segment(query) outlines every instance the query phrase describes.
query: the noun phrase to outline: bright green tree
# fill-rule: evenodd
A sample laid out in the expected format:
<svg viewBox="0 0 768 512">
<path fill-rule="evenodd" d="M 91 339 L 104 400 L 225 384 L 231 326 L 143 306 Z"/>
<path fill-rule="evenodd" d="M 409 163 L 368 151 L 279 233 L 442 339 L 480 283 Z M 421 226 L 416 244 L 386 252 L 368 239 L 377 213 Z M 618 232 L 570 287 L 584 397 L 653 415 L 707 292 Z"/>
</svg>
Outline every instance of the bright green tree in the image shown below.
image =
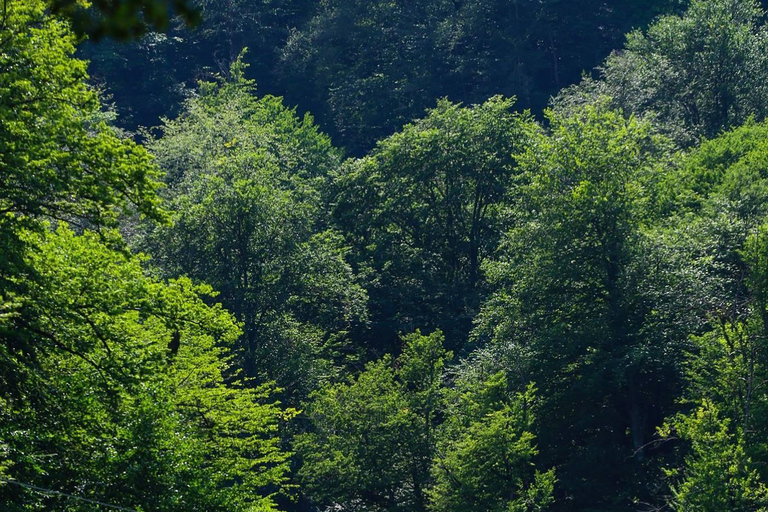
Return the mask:
<svg viewBox="0 0 768 512">
<path fill-rule="evenodd" d="M 22 292 L 34 282 L 35 274 L 26 256 L 30 243 L 21 235 L 27 230 L 45 230 L 41 219 L 63 219 L 80 226 L 102 231 L 105 236 L 112 236 L 104 229 L 116 226 L 118 215 L 129 208 L 153 219 L 163 219 L 156 194 L 158 171 L 145 150 L 130 141 L 119 138 L 100 118 L 96 93 L 87 87 L 85 63 L 72 58 L 75 40 L 64 21 L 46 15 L 46 2 L 37 0 L 13 1 L 4 2 L 4 21 L 0 28 L 0 67 L 5 70 L 0 76 L 0 239 L 3 249 L 0 255 L 0 301 L 4 318 L 3 345 L 0 351 L 0 391 L 6 393 L 23 374 L 16 364 L 33 365 L 36 354 L 47 346 L 41 339 L 33 343 L 31 331 L 39 319 L 18 308 L 10 296 Z M 27 276 L 23 281 L 16 278 L 21 275 Z"/>
<path fill-rule="evenodd" d="M 765 224 L 768 192 L 768 134 L 765 123 L 751 122 L 704 143 L 681 158 L 676 168 L 667 173 L 662 184 L 662 210 L 669 216 L 654 231 L 663 245 L 657 246 L 677 261 L 674 273 L 687 284 L 677 290 L 684 301 L 671 296 L 663 307 L 690 311 L 685 327 L 692 336 L 684 359 L 687 385 L 680 399 L 685 411 L 673 417 L 662 432 L 671 440 L 677 437 L 684 441 L 678 448 L 679 457 L 665 469 L 672 478 L 673 497 L 669 503 L 677 510 L 762 510 L 766 507 L 764 482 L 766 474 L 760 462 L 765 459 L 768 433 L 765 428 L 768 407 L 765 398 L 767 347 L 766 280 L 768 273 L 768 248 Z"/>
<path fill-rule="evenodd" d="M 436 511 L 529 512 L 545 511 L 554 500 L 553 493 L 555 481 L 555 470 L 540 473 L 535 470 L 533 461 L 538 453 L 534 433 L 534 390 L 530 386 L 525 392 L 510 394 L 505 374 L 500 372 L 478 382 L 462 380 L 450 394 L 447 419 L 442 427 L 433 467 L 434 486 L 430 491 L 431 509 Z"/>
<path fill-rule="evenodd" d="M 85 85 L 85 63 L 71 58 L 75 41 L 66 22 L 47 14 L 44 1 L 6 2 L 2 27 L 2 76 L 0 80 L 0 195 L 2 247 L 0 265 L 0 435 L 3 475 L 17 482 L 0 487 L 2 505 L 9 510 L 94 510 L 86 498 L 143 510 L 274 510 L 274 495 L 284 487 L 289 455 L 280 449 L 276 433 L 281 418 L 288 417 L 271 398 L 272 386 L 245 386 L 231 367 L 229 348 L 240 331 L 233 317 L 211 301 L 212 290 L 185 279 L 162 281 L 145 276 L 145 258 L 130 256 L 115 228 L 121 213 L 138 213 L 155 220 L 165 219 L 156 194 L 158 170 L 145 150 L 120 136 L 103 123 L 96 94 Z M 19 482 L 73 495 L 38 493 L 17 486 Z"/>
<path fill-rule="evenodd" d="M 682 470 L 668 470 L 666 475 L 677 480 L 672 489 L 673 496 L 670 503 L 673 510 L 681 512 L 713 512 L 725 510 L 737 512 L 763 511 L 768 510 L 768 489 L 762 481 L 751 459 L 746 455 L 741 432 L 734 433 L 729 420 L 722 418 L 716 405 L 705 400 L 691 415 L 678 417 L 661 431 L 669 436 L 673 432 L 691 445 Z"/>
<path fill-rule="evenodd" d="M 54 233 L 25 235 L 37 248 L 28 261 L 39 277 L 26 293 L 13 296 L 13 303 L 39 320 L 31 331 L 34 341 L 51 347 L 40 355 L 33 376 L 20 394 L 4 397 L 0 435 L 12 464 L 8 472 L 12 479 L 86 498 L 146 510 L 274 510 L 273 495 L 285 485 L 289 454 L 280 449 L 277 431 L 281 418 L 288 417 L 270 397 L 272 386 L 246 387 L 240 379 L 232 380 L 228 350 L 240 332 L 233 318 L 219 306 L 207 306 L 204 301 L 213 291 L 184 279 L 164 283 L 145 276 L 140 258 L 126 256 L 101 243 L 95 234 L 77 235 L 64 226 Z M 71 498 L 40 495 L 8 485 L 0 490 L 10 510 L 91 510 L 90 505 Z M 3 328 L 14 319 L 2 318 Z"/>
</svg>

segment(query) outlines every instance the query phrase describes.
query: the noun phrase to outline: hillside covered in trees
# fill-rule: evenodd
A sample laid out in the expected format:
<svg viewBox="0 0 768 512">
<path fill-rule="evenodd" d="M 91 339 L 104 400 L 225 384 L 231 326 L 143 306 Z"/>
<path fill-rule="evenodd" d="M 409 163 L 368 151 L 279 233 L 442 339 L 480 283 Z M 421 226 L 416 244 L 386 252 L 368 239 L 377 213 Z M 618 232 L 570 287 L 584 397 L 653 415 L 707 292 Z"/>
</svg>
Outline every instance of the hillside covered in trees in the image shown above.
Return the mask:
<svg viewBox="0 0 768 512">
<path fill-rule="evenodd" d="M 768 512 L 768 13 L 758 0 L 91 0 L 0 0 L 0 511 L 87 512 Z"/>
</svg>

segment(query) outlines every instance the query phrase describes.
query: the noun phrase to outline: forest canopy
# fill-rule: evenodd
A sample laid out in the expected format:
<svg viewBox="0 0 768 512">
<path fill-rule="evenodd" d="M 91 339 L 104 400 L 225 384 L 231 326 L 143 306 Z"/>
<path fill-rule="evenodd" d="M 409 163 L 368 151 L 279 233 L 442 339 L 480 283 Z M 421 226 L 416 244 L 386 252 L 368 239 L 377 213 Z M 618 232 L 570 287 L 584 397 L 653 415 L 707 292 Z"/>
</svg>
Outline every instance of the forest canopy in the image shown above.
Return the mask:
<svg viewBox="0 0 768 512">
<path fill-rule="evenodd" d="M 758 512 L 768 510 L 768 15 L 757 0 L 422 1 L 296 0 L 3 0 L 0 22 L 0 509 L 9 511 L 254 512 Z"/>
</svg>

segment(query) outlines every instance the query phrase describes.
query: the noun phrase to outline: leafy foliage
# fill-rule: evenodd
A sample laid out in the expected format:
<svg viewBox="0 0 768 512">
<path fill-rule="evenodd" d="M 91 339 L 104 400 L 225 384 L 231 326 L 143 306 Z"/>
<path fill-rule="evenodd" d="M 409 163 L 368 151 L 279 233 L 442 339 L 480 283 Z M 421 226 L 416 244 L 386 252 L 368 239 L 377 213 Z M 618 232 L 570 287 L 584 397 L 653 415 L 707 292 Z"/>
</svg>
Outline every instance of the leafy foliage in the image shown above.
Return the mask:
<svg viewBox="0 0 768 512">
<path fill-rule="evenodd" d="M 391 344 L 398 331 L 408 331 L 420 327 L 445 329 L 450 347 L 458 347 L 471 327 L 471 320 L 477 309 L 482 285 L 481 264 L 495 249 L 503 219 L 502 208 L 511 201 L 507 186 L 517 175 L 517 164 L 513 154 L 524 150 L 536 128 L 528 115 L 511 113 L 512 101 L 496 97 L 481 105 L 463 107 L 443 101 L 422 120 L 404 127 L 402 131 L 384 140 L 369 157 L 347 161 L 334 184 L 334 219 L 353 247 L 353 258 L 360 272 L 367 276 L 375 334 L 378 343 Z"/>
<path fill-rule="evenodd" d="M 533 416 L 527 405 L 533 398 L 533 391 L 510 398 L 506 393 L 504 381 L 494 376 L 478 390 L 450 391 L 443 380 L 444 364 L 453 355 L 442 348 L 443 337 L 439 330 L 426 337 L 418 331 L 403 337 L 403 354 L 395 362 L 388 356 L 370 364 L 356 379 L 319 389 L 308 411 L 312 429 L 298 437 L 298 450 L 305 462 L 299 474 L 309 492 L 319 502 L 328 505 L 338 504 L 352 510 L 542 510 L 550 501 L 555 472 L 534 475 L 530 459 L 537 453 L 531 429 Z M 454 414 L 445 416 L 446 409 Z"/>
<path fill-rule="evenodd" d="M 269 397 L 277 390 L 270 384 L 245 386 L 232 366 L 229 349 L 241 330 L 233 318 L 218 305 L 207 304 L 213 289 L 185 278 L 163 281 L 147 277 L 143 265 L 147 258 L 128 254 L 116 229 L 120 213 L 137 212 L 153 220 L 166 219 L 157 194 L 159 173 L 145 149 L 121 137 L 102 122 L 96 94 L 85 85 L 85 64 L 71 58 L 74 40 L 65 22 L 46 14 L 44 2 L 7 2 L 2 32 L 4 74 L 0 91 L 0 142 L 3 146 L 1 189 L 3 253 L 0 294 L 0 415 L 3 477 L 15 484 L 0 487 L 1 499 L 6 510 L 94 510 L 92 500 L 147 510 L 276 510 L 275 496 L 286 488 L 289 454 L 281 448 L 277 434 L 280 422 L 294 415 Z M 56 491 L 36 494 L 18 483 Z M 67 220 L 77 223 L 77 232 L 68 227 Z"/>
<path fill-rule="evenodd" d="M 662 131 L 670 135 L 680 146 L 689 146 L 743 123 L 751 116 L 763 120 L 768 112 L 768 91 L 766 84 L 768 70 L 766 29 L 763 24 L 764 12 L 756 0 L 694 0 L 682 16 L 671 15 L 662 17 L 649 27 L 646 33 L 636 31 L 629 34 L 623 51 L 612 54 L 601 68 L 601 79 L 597 81 L 589 79 L 561 95 L 560 104 L 580 103 L 587 97 L 606 95 L 613 98 L 614 105 L 629 114 L 640 114 L 653 118 Z"/>
<path fill-rule="evenodd" d="M 627 475 L 643 471 L 645 444 L 672 405 L 682 376 L 679 361 L 666 356 L 684 347 L 685 332 L 675 334 L 673 320 L 653 303 L 655 288 L 668 285 L 663 275 L 658 283 L 651 282 L 649 265 L 659 266 L 641 227 L 652 219 L 657 162 L 664 157 L 664 143 L 653 136 L 649 125 L 634 118 L 626 119 L 602 106 L 590 106 L 571 116 L 550 112 L 550 134 L 540 133 L 519 160 L 523 181 L 520 207 L 512 211 L 514 222 L 495 260 L 487 264 L 487 273 L 497 289 L 483 307 L 475 337 L 504 347 L 518 358 L 516 373 L 538 384 L 544 399 L 541 409 L 542 423 L 548 426 L 539 439 L 546 465 L 562 465 L 557 476 L 581 504 L 603 502 L 607 508 L 624 506 L 633 498 L 615 494 L 608 496 L 589 484 L 607 478 L 603 471 Z M 643 492 L 627 485 L 627 494 Z"/>
<path fill-rule="evenodd" d="M 212 293 L 208 286 L 196 286 L 186 279 L 163 283 L 145 277 L 139 258 L 129 258 L 100 243 L 94 234 L 77 235 L 62 226 L 54 234 L 28 235 L 38 248 L 29 262 L 40 278 L 27 294 L 12 297 L 21 310 L 31 310 L 39 322 L 34 331 L 36 341 L 50 344 L 23 395 L 8 399 L 4 406 L 2 436 L 14 463 L 9 473 L 16 479 L 54 489 L 77 490 L 78 496 L 153 510 L 231 510 L 274 509 L 273 495 L 285 482 L 288 455 L 280 449 L 276 435 L 279 420 L 286 416 L 269 397 L 272 387 L 244 388 L 240 382 L 223 383 L 230 365 L 225 346 L 232 344 L 240 332 L 230 315 L 219 306 L 206 306 L 201 295 Z M 80 511 L 82 504 L 55 497 L 42 499 L 34 495 L 22 495 L 11 501 L 11 510 L 68 507 Z M 7 500 L 15 489 L 3 489 Z"/>
<path fill-rule="evenodd" d="M 299 119 L 275 97 L 254 98 L 253 84 L 243 77 L 237 61 L 230 82 L 201 84 L 200 96 L 189 101 L 185 115 L 163 126 L 163 136 L 150 144 L 166 177 L 174 226 L 151 228 L 144 245 L 153 253 L 166 276 L 185 275 L 208 282 L 221 292 L 222 301 L 244 325 L 244 335 L 239 344 L 240 365 L 248 375 L 276 379 L 288 392 L 306 395 L 318 382 L 334 372 L 331 365 L 338 350 L 344 352 L 348 333 L 362 325 L 366 317 L 366 296 L 345 260 L 346 250 L 339 235 L 328 228 L 320 204 L 331 167 L 339 161 L 337 153 L 308 117 Z"/>
<path fill-rule="evenodd" d="M 287 103 L 312 112 L 335 142 L 360 157 L 382 139 L 433 106 L 440 97 L 467 104 L 481 103 L 494 95 L 517 96 L 521 106 L 539 113 L 557 91 L 603 60 L 610 51 L 621 44 L 625 31 L 644 26 L 659 14 L 679 11 L 683 2 L 676 0 L 583 0 L 577 3 L 554 0 L 468 0 L 460 1 L 432 0 L 419 2 L 338 0 L 315 2 L 304 0 L 190 0 L 185 3 L 202 17 L 192 29 L 181 23 L 159 24 L 160 33 L 150 33 L 130 44 L 87 45 L 83 50 L 93 62 L 93 74 L 114 97 L 119 114 L 118 125 L 130 129 L 154 125 L 160 117 L 175 115 L 185 90 L 204 74 L 226 71 L 244 46 L 253 49 L 247 59 L 262 90 L 287 97 Z M 172 6 L 177 0 L 137 0 L 114 2 L 94 2 L 124 10 L 116 21 L 134 22 L 141 6 Z M 148 9 L 162 15 L 174 10 Z"/>
<path fill-rule="evenodd" d="M 517 96 L 525 108 L 541 109 L 558 89 L 594 65 L 613 48 L 625 30 L 649 21 L 658 13 L 671 7 L 668 1 L 634 2 L 592 0 L 575 3 L 555 1 L 460 1 L 432 0 L 415 3 L 382 1 L 329 0 L 318 3 L 311 19 L 297 26 L 282 50 L 283 71 L 288 79 L 284 87 L 288 94 L 302 98 L 322 120 L 325 128 L 338 136 L 338 141 L 356 156 L 373 147 L 375 142 L 397 130 L 402 124 L 418 116 L 438 98 L 447 97 L 453 101 L 480 103 L 495 95 Z"/>
<path fill-rule="evenodd" d="M 764 510 L 768 500 L 768 491 L 753 468 L 750 460 L 745 454 L 743 444 L 730 432 L 728 420 L 721 418 L 715 405 L 710 402 L 704 402 L 692 415 L 680 417 L 674 423 L 675 431 L 681 438 L 691 442 L 691 454 L 687 457 L 682 481 L 673 490 L 672 508 L 677 511 L 756 510 Z M 673 470 L 668 472 L 669 476 L 677 476 L 678 472 Z"/>
<path fill-rule="evenodd" d="M 425 494 L 434 439 L 432 434 L 440 401 L 443 361 L 451 356 L 442 349 L 443 334 L 436 332 L 426 337 L 417 332 L 404 338 L 406 345 L 403 356 L 395 364 L 389 356 L 369 364 L 359 376 L 338 384 L 325 386 L 317 391 L 307 413 L 312 423 L 310 430 L 297 438 L 297 449 L 304 462 L 299 474 L 309 494 L 320 503 L 330 505 L 337 503 L 352 510 L 426 510 Z"/>
<path fill-rule="evenodd" d="M 32 365 L 40 346 L 29 339 L 40 318 L 30 312 L 20 310 L 12 297 L 35 283 L 35 270 L 29 266 L 29 244 L 22 234 L 28 230 L 43 230 L 42 218 L 66 220 L 97 230 L 116 227 L 118 214 L 131 208 L 154 220 L 162 220 L 164 216 L 156 196 L 158 172 L 145 149 L 119 137 L 102 122 L 98 122 L 99 108 L 96 94 L 86 86 L 85 63 L 72 58 L 75 40 L 63 21 L 45 15 L 46 4 L 40 0 L 6 2 L 5 20 L 0 29 L 0 65 L 5 71 L 0 76 L 0 236 L 4 248 L 0 257 L 0 298 L 5 326 L 5 341 L 0 361 L 0 390 L 6 394 L 20 377 L 15 369 L 17 359 Z"/>
<path fill-rule="evenodd" d="M 452 393 L 450 413 L 445 423 L 433 466 L 435 485 L 431 490 L 432 510 L 453 511 L 494 511 L 515 512 L 547 510 L 554 500 L 552 494 L 556 479 L 554 469 L 543 473 L 535 472 L 532 460 L 538 454 L 534 433 L 534 389 L 529 386 L 524 393 L 510 395 L 505 375 L 500 372 L 479 383 L 465 382 Z"/>
<path fill-rule="evenodd" d="M 606 512 L 668 509 L 679 511 L 768 510 L 768 125 L 765 119 L 765 12 L 755 0 L 692 0 L 685 11 L 677 1 L 6 1 L 0 20 L 0 502 L 8 510 L 79 510 L 116 506 L 145 511 Z M 85 62 L 72 58 L 81 24 L 104 34 L 131 36 L 171 20 L 167 5 L 194 5 L 206 16 L 198 31 L 168 23 L 166 34 L 152 34 L 121 48 L 115 42 L 90 46 L 89 54 L 111 67 L 98 78 L 117 86 L 114 101 L 105 111 L 99 99 L 110 97 L 88 86 Z M 637 27 L 594 77 L 561 93 L 541 124 L 518 106 L 541 105 L 552 91 L 609 50 L 622 31 Z M 311 108 L 354 157 L 346 160 L 309 117 L 268 93 L 257 97 L 255 82 L 245 77 L 250 62 L 264 91 L 287 90 L 302 108 Z M 136 135 L 109 125 L 127 107 L 133 117 L 123 127 L 152 117 L 152 111 L 181 112 Z M 122 72 L 133 78 L 129 87 L 114 80 Z M 657 13 L 665 13 L 646 30 L 641 25 Z"/>
<path fill-rule="evenodd" d="M 148 29 L 163 30 L 167 29 L 174 17 L 179 16 L 189 25 L 199 22 L 200 15 L 190 0 L 48 0 L 53 13 L 64 15 L 71 19 L 73 31 L 80 35 L 89 35 L 97 39 L 106 36 L 121 39 L 135 38 L 144 34 Z"/>
</svg>

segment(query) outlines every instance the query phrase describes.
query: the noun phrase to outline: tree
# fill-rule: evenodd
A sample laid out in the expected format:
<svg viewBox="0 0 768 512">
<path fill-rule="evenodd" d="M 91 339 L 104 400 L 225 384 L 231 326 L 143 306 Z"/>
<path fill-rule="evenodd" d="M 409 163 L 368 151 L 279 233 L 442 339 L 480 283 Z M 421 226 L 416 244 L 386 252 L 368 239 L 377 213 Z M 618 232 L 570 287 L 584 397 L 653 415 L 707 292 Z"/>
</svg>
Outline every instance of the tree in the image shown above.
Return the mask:
<svg viewBox="0 0 768 512">
<path fill-rule="evenodd" d="M 340 384 L 326 386 L 315 393 L 307 411 L 311 424 L 297 439 L 297 450 L 303 461 L 299 476 L 310 497 L 320 505 L 340 507 L 345 510 L 412 510 L 543 511 L 551 503 L 555 471 L 535 472 L 532 459 L 537 453 L 533 433 L 533 389 L 521 394 L 509 393 L 504 375 L 497 374 L 479 381 L 460 380 L 454 389 L 444 379 L 445 364 L 453 354 L 444 350 L 442 334 L 438 331 L 426 336 L 417 331 L 404 337 L 402 355 L 394 362 L 390 356 L 369 364 L 360 375 Z"/>
<path fill-rule="evenodd" d="M 431 509 L 437 511 L 530 512 L 547 510 L 553 499 L 555 476 L 554 469 L 543 473 L 534 472 L 533 459 L 538 453 L 535 443 L 534 426 L 534 390 L 531 386 L 523 393 L 510 395 L 505 375 L 499 372 L 480 382 L 464 381 L 453 391 L 446 421 L 443 426 L 433 466 L 434 486 L 431 490 Z"/>
<path fill-rule="evenodd" d="M 456 3 L 441 24 L 436 43 L 449 73 L 440 80 L 449 84 L 442 89 L 451 99 L 477 103 L 495 94 L 515 95 L 523 108 L 539 112 L 562 87 L 575 81 L 585 69 L 590 69 L 619 44 L 626 31 L 646 24 L 656 16 L 673 10 L 673 2 L 654 0 L 635 2 L 588 0 L 576 4 L 571 2 L 519 0 L 514 2 L 469 0 Z"/>
<path fill-rule="evenodd" d="M 107 36 L 125 40 L 143 35 L 149 29 L 166 30 L 175 17 L 180 17 L 188 24 L 192 25 L 199 22 L 199 13 L 195 8 L 192 0 L 132 0 L 128 1 L 116 0 L 47 0 L 54 14 L 63 15 L 70 19 L 74 33 L 81 35 L 88 35 L 95 38 Z"/>
<path fill-rule="evenodd" d="M 592 100 L 605 94 L 613 98 L 613 105 L 626 113 L 650 118 L 680 146 L 687 147 L 744 123 L 750 116 L 763 120 L 768 112 L 768 40 L 763 22 L 765 14 L 756 0 L 693 0 L 685 14 L 664 16 L 649 27 L 646 33 L 636 31 L 629 34 L 624 49 L 611 55 L 600 70 L 600 80 L 585 79 L 582 84 L 566 90 L 556 102 L 562 108 Z"/>
<path fill-rule="evenodd" d="M 354 155 L 359 155 L 373 146 L 377 139 L 388 135 L 423 111 L 440 93 L 439 84 L 432 75 L 436 66 L 434 34 L 447 3 L 441 0 L 432 0 L 420 3 L 348 0 L 330 0 L 319 4 L 314 16 L 299 30 L 294 31 L 283 49 L 282 56 L 289 96 L 306 97 L 314 112 L 319 112 L 327 129 L 333 128 L 341 144 Z M 303 85 L 308 83 L 314 85 L 308 92 Z"/>
<path fill-rule="evenodd" d="M 660 292 L 651 295 L 655 311 L 673 313 L 667 326 L 688 337 L 687 344 L 670 347 L 666 354 L 678 361 L 685 386 L 679 392 L 679 413 L 672 416 L 662 430 L 668 458 L 663 467 L 667 477 L 672 477 L 672 496 L 667 503 L 678 510 L 720 509 L 761 510 L 764 505 L 764 472 L 759 461 L 764 460 L 766 432 L 764 428 L 766 410 L 764 399 L 766 347 L 764 283 L 766 267 L 765 219 L 766 177 L 766 124 L 751 121 L 679 156 L 659 183 L 657 195 L 658 210 L 663 215 L 644 235 L 651 241 L 657 262 L 653 273 L 668 273 L 669 292 L 655 284 Z"/>
<path fill-rule="evenodd" d="M 18 309 L 11 297 L 34 283 L 34 270 L 28 266 L 29 243 L 22 234 L 29 230 L 44 231 L 43 218 L 65 220 L 109 235 L 108 229 L 116 226 L 119 213 L 132 210 L 157 221 L 164 218 L 156 193 L 159 173 L 145 150 L 128 140 L 122 139 L 99 119 L 99 106 L 95 92 L 87 87 L 85 63 L 72 58 L 75 39 L 64 21 L 46 15 L 46 3 L 40 0 L 5 2 L 4 23 L 0 27 L 0 67 L 7 70 L 0 75 L 0 236 L 3 248 L 0 258 L 0 298 L 5 318 L 11 319 L 11 325 L 4 333 L 4 345 L 0 361 L 0 394 L 9 393 L 12 382 L 21 377 L 16 366 L 19 360 L 31 366 L 41 346 L 30 341 L 29 327 L 38 321 Z"/>
<path fill-rule="evenodd" d="M 520 158 L 520 204 L 511 211 L 510 229 L 496 257 L 485 266 L 495 291 L 482 307 L 474 337 L 480 342 L 496 345 L 518 358 L 518 373 L 541 388 L 540 418 L 547 429 L 540 431 L 539 444 L 545 466 L 558 466 L 558 478 L 563 489 L 574 497 L 574 506 L 632 507 L 632 500 L 648 491 L 614 479 L 645 472 L 646 444 L 664 419 L 664 411 L 672 411 L 682 380 L 682 357 L 673 356 L 684 347 L 687 333 L 676 324 L 674 315 L 656 299 L 660 290 L 671 288 L 663 262 L 642 228 L 654 220 L 659 163 L 665 156 L 665 142 L 654 136 L 648 124 L 631 117 L 627 119 L 603 105 L 586 107 L 570 117 L 553 111 L 549 115 L 549 133 L 539 133 Z M 604 487 L 620 485 L 625 492 L 604 494 Z"/>
<path fill-rule="evenodd" d="M 212 510 L 275 510 L 274 496 L 285 485 L 289 454 L 280 449 L 277 428 L 280 420 L 292 416 L 290 411 L 283 413 L 271 397 L 273 386 L 245 388 L 241 379 L 224 376 L 231 373 L 228 350 L 240 332 L 232 316 L 219 306 L 206 306 L 204 296 L 213 294 L 209 286 L 194 286 L 187 278 L 165 283 L 144 276 L 141 258 L 127 256 L 101 243 L 93 232 L 77 235 L 63 225 L 54 233 L 27 233 L 25 238 L 37 248 L 27 258 L 39 277 L 26 293 L 10 296 L 19 309 L 38 321 L 27 329 L 36 344 L 49 347 L 39 355 L 37 366 L 17 395 L 3 395 L 1 438 L 12 463 L 8 476 L 18 481 L 122 506 L 163 511 Z M 90 510 L 90 505 L 61 496 L 30 493 L 13 485 L 0 488 L 7 510 Z M 0 322 L 4 333 L 15 321 L 4 316 Z"/>
<path fill-rule="evenodd" d="M 338 384 L 324 386 L 314 393 L 306 411 L 311 422 L 308 431 L 297 437 L 296 445 L 303 462 L 299 475 L 306 491 L 313 500 L 322 505 L 343 507 L 347 510 L 426 510 L 430 463 L 434 447 L 434 429 L 437 424 L 442 392 L 441 387 L 444 362 L 452 356 L 442 348 L 443 335 L 438 331 L 426 336 L 418 332 L 402 338 L 405 344 L 402 355 L 395 363 L 390 356 L 369 364 L 360 375 Z"/>
<path fill-rule="evenodd" d="M 328 228 L 320 200 L 338 156 L 327 138 L 318 132 L 310 117 L 300 119 L 275 97 L 254 98 L 253 84 L 242 76 L 242 62 L 236 61 L 229 81 L 202 84 L 199 96 L 189 101 L 182 117 L 164 124 L 161 137 L 149 144 L 166 174 L 167 193 L 175 224 L 171 227 L 150 227 L 140 246 L 147 247 L 166 276 L 186 275 L 208 283 L 220 291 L 222 301 L 244 325 L 244 335 L 239 345 L 240 364 L 249 376 L 275 380 L 295 398 L 303 397 L 323 379 L 334 373 L 333 364 L 345 364 L 339 356 L 351 349 L 346 343 L 352 330 L 362 327 L 366 316 L 366 297 L 345 259 L 346 251 L 340 236 Z"/>
<path fill-rule="evenodd" d="M 712 512 L 723 510 L 738 511 L 763 511 L 768 507 L 768 489 L 762 482 L 750 459 L 745 453 L 743 441 L 733 434 L 728 420 L 721 418 L 717 406 L 705 400 L 691 415 L 678 417 L 661 432 L 668 435 L 674 432 L 691 445 L 690 454 L 686 457 L 683 471 L 671 470 L 667 471 L 668 476 L 678 478 L 678 482 L 672 489 L 673 495 L 670 501 L 673 510 L 683 512 L 693 511 Z"/>
<path fill-rule="evenodd" d="M 273 386 L 246 387 L 230 365 L 228 348 L 240 332 L 235 320 L 219 306 L 206 304 L 213 292 L 186 279 L 163 281 L 147 277 L 143 268 L 146 258 L 130 255 L 116 229 L 121 213 L 137 213 L 154 220 L 165 220 L 157 193 L 159 172 L 146 151 L 105 125 L 96 94 L 85 85 L 85 63 L 72 58 L 74 38 L 65 22 L 47 14 L 44 1 L 5 2 L 0 58 L 5 71 L 0 78 L 0 202 L 3 251 L 0 261 L 0 435 L 2 475 L 13 483 L 0 487 L 1 501 L 10 510 L 92 510 L 82 498 L 152 510 L 274 510 L 274 495 L 284 488 L 289 455 L 280 449 L 275 433 L 281 419 L 293 415 L 282 411 L 271 397 Z M 71 494 L 29 493 L 22 483 Z"/>
<path fill-rule="evenodd" d="M 764 471 L 756 462 L 765 458 L 767 433 L 764 427 L 767 409 L 762 390 L 766 381 L 766 328 L 767 323 L 765 289 L 767 244 L 765 220 L 766 175 L 766 124 L 750 123 L 705 143 L 685 157 L 678 171 L 670 176 L 672 205 L 678 230 L 687 234 L 680 248 L 695 268 L 698 292 L 689 299 L 707 320 L 699 335 L 692 338 L 693 346 L 687 359 L 687 387 L 683 400 L 694 407 L 693 411 L 673 417 L 664 433 L 670 436 L 676 432 L 689 448 L 683 461 L 668 472 L 674 477 L 672 505 L 680 510 L 722 505 L 733 510 L 760 510 L 765 507 Z"/>
<path fill-rule="evenodd" d="M 277 1 L 273 0 L 187 0 L 187 4 L 197 19 L 192 23 L 183 23 L 171 16 L 166 26 L 146 27 L 149 31 L 138 30 L 136 35 L 127 40 L 120 38 L 89 38 L 78 47 L 79 54 L 90 61 L 91 81 L 106 93 L 118 114 L 114 124 L 129 131 L 159 125 L 164 117 L 174 118 L 179 115 L 183 102 L 193 91 L 201 77 L 208 79 L 217 72 L 226 75 L 244 47 L 251 50 L 243 59 L 252 66 L 250 72 L 262 91 L 280 95 L 291 89 L 280 83 L 279 72 L 280 54 L 292 30 L 303 25 L 312 14 L 314 3 L 308 0 Z M 291 104 L 300 104 L 303 112 L 310 106 L 296 98 L 290 98 Z M 169 0 L 145 0 L 159 5 Z M 130 17 L 120 16 L 118 21 L 128 21 Z M 117 2 L 127 9 L 126 2 Z M 308 109 L 317 114 L 315 107 Z"/>
<path fill-rule="evenodd" d="M 353 250 L 352 258 L 360 273 L 367 276 L 367 288 L 371 301 L 374 336 L 379 349 L 392 345 L 399 331 L 411 331 L 418 326 L 444 329 L 450 348 L 459 347 L 465 340 L 478 305 L 483 279 L 480 265 L 495 250 L 504 206 L 511 201 L 506 191 L 518 172 L 513 154 L 523 151 L 536 127 L 527 114 L 511 113 L 512 101 L 496 97 L 481 105 L 462 107 L 443 100 L 423 119 L 404 127 L 402 131 L 384 140 L 370 156 L 346 162 L 334 183 L 333 212 L 335 223 L 345 234 Z"/>
<path fill-rule="evenodd" d="M 225 71 L 238 57 L 243 47 L 247 47 L 253 50 L 246 58 L 258 74 L 259 84 L 263 86 L 265 81 L 274 87 L 275 79 L 274 75 L 281 49 L 290 35 L 292 27 L 296 27 L 310 17 L 313 11 L 313 4 L 307 0 L 293 0 L 289 2 L 282 2 L 274 0 L 261 0 L 257 2 L 242 0 L 193 0 L 193 4 L 201 10 L 202 20 L 198 30 L 193 30 L 188 35 L 208 45 L 210 54 L 200 63 L 216 62 L 221 70 Z"/>
<path fill-rule="evenodd" d="M 620 0 L 583 0 L 577 4 L 558 0 L 462 1 L 430 0 L 417 3 L 345 0 L 319 2 L 311 18 L 298 26 L 288 39 L 282 52 L 283 86 L 288 97 L 312 110 L 338 143 L 357 156 L 373 148 L 375 141 L 392 133 L 404 123 L 417 117 L 439 97 L 468 104 L 481 103 L 495 95 L 516 96 L 523 107 L 538 112 L 561 87 L 578 79 L 583 70 L 593 67 L 616 46 L 625 31 L 648 23 L 654 16 L 674 9 L 676 2 L 667 0 L 624 1 Z"/>
</svg>

